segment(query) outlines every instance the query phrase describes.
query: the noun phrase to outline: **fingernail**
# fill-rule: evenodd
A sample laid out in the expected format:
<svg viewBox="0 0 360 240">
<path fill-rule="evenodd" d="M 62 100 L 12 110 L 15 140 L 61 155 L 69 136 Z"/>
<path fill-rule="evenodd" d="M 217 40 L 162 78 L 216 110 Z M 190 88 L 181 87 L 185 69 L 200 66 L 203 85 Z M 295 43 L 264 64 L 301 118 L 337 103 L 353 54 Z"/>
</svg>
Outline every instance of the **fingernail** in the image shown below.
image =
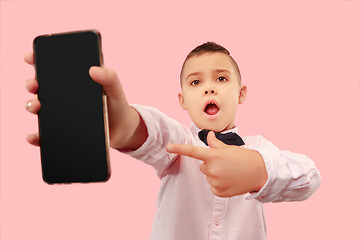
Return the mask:
<svg viewBox="0 0 360 240">
<path fill-rule="evenodd" d="M 97 66 L 93 66 L 92 68 L 99 74 L 103 74 L 103 69 L 101 67 Z"/>
<path fill-rule="evenodd" d="M 31 101 L 28 101 L 26 105 L 26 110 L 27 108 L 30 112 L 32 104 Z"/>
</svg>

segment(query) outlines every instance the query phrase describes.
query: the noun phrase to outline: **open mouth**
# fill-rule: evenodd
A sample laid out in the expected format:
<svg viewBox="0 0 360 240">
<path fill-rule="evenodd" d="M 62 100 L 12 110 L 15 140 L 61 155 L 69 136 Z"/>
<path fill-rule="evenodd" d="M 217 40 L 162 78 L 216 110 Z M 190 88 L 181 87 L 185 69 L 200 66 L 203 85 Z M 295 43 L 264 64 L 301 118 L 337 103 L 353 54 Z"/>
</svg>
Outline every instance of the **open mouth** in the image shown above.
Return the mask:
<svg viewBox="0 0 360 240">
<path fill-rule="evenodd" d="M 216 104 L 217 103 L 211 102 L 209 103 L 205 106 L 205 107 L 204 111 L 209 115 L 215 115 L 217 112 L 218 114 L 219 108 Z"/>
</svg>

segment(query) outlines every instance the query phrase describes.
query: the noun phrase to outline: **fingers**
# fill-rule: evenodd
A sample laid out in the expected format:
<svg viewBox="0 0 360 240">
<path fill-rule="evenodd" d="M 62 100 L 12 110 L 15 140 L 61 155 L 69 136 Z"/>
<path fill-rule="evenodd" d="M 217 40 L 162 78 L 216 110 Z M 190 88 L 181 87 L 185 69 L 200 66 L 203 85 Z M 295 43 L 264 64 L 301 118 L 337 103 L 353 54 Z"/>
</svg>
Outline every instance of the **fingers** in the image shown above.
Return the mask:
<svg viewBox="0 0 360 240">
<path fill-rule="evenodd" d="M 39 86 L 38 87 L 38 82 L 33 78 L 29 79 L 27 79 L 25 85 L 26 90 L 31 93 L 36 94 Z"/>
<path fill-rule="evenodd" d="M 26 136 L 26 140 L 31 144 L 35 146 L 39 146 L 39 134 L 37 133 L 33 134 L 30 134 Z"/>
<path fill-rule="evenodd" d="M 117 75 L 115 71 L 111 69 L 103 67 L 93 66 L 89 69 L 89 73 L 92 79 L 103 86 L 106 93 L 109 97 L 114 99 L 119 100 L 125 99 L 125 95 Z"/>
<path fill-rule="evenodd" d="M 37 99 L 33 99 L 31 100 L 30 100 L 26 103 L 25 108 L 28 111 L 34 114 L 37 114 L 40 109 L 41 105 L 39 100 Z"/>
<path fill-rule="evenodd" d="M 40 103 L 38 99 L 32 99 L 27 102 L 25 106 L 26 110 L 27 110 L 32 113 L 36 113 L 35 114 L 40 110 Z M 33 78 L 31 78 L 26 80 L 25 87 L 27 91 L 33 94 L 36 94 L 39 86 L 38 87 L 38 82 Z M 24 58 L 25 62 L 30 63 L 28 64 L 33 64 L 33 53 L 31 52 L 29 52 L 25 54 Z"/>
<path fill-rule="evenodd" d="M 32 65 L 34 65 L 34 61 L 33 52 L 27 52 L 24 56 L 24 61 L 29 64 Z"/>
<path fill-rule="evenodd" d="M 40 101 L 37 99 L 33 99 L 28 101 L 27 101 L 25 106 L 26 110 L 30 112 L 36 114 L 40 109 L 40 105 L 41 107 Z M 38 89 L 38 82 L 34 79 L 29 79 L 26 81 L 26 85 L 25 88 L 31 93 L 36 94 Z"/>
<path fill-rule="evenodd" d="M 168 152 L 183 155 L 201 160 L 205 162 L 209 161 L 210 159 L 214 157 L 214 152 L 209 148 L 205 148 L 192 145 L 180 144 L 170 144 L 168 145 L 167 145 L 166 149 Z"/>
<path fill-rule="evenodd" d="M 36 114 L 40 109 L 40 103 L 38 99 L 32 99 L 27 102 L 25 106 L 26 110 L 32 113 Z M 33 78 L 29 79 L 27 79 L 26 82 L 25 87 L 27 91 L 31 93 L 36 94 L 36 93 L 38 89 L 38 82 Z M 39 135 L 40 134 L 36 133 L 34 134 L 30 134 L 26 136 L 26 140 L 32 145 L 37 146 L 39 146 Z M 33 52 L 29 52 L 24 55 L 24 61 L 30 65 L 34 65 L 34 61 Z"/>
</svg>

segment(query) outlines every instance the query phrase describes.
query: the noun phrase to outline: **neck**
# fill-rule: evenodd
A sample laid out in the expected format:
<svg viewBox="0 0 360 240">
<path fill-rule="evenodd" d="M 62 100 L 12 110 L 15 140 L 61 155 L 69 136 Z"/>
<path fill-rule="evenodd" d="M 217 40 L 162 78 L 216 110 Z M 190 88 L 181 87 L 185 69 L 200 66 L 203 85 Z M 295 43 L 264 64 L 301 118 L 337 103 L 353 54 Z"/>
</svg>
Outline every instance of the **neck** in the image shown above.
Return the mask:
<svg viewBox="0 0 360 240">
<path fill-rule="evenodd" d="M 193 134 L 197 135 L 199 131 L 203 130 L 199 128 L 192 122 L 191 122 L 190 126 L 190 130 Z M 232 128 L 227 128 L 220 132 L 223 133 L 232 132 L 236 132 L 237 134 L 237 126 L 235 125 L 234 124 Z M 209 130 L 213 131 L 214 130 L 208 129 Z"/>
</svg>

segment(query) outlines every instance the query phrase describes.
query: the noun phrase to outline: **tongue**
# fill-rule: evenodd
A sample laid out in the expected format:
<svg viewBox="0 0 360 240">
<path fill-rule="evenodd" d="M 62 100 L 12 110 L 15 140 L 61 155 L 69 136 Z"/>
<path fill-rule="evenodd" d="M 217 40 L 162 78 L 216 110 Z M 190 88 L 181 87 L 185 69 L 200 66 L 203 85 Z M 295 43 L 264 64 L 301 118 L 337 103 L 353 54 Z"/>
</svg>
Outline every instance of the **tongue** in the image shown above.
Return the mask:
<svg viewBox="0 0 360 240">
<path fill-rule="evenodd" d="M 214 104 L 210 104 L 206 107 L 205 112 L 210 115 L 215 115 L 219 110 L 219 108 Z"/>
</svg>

